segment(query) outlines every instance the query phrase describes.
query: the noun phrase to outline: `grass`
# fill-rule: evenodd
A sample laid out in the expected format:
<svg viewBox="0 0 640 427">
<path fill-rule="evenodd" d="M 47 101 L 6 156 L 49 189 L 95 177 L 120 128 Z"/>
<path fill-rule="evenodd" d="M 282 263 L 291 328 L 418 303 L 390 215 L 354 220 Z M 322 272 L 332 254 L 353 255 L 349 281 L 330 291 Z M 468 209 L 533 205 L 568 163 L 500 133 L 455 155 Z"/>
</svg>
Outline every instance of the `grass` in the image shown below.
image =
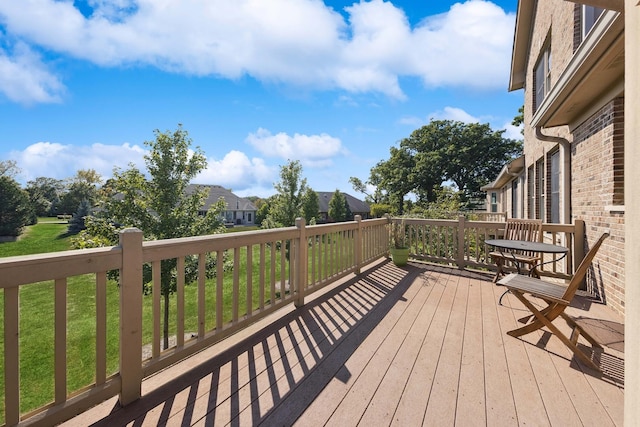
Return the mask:
<svg viewBox="0 0 640 427">
<path fill-rule="evenodd" d="M 0 243 L 0 257 L 34 254 L 39 253 L 56 252 L 66 250 L 70 248 L 69 236 L 66 232 L 68 223 L 57 220 L 53 221 L 48 219 L 41 222 L 39 218 L 38 224 L 32 226 L 28 226 L 18 240 L 14 242 L 4 242 Z"/>
</svg>

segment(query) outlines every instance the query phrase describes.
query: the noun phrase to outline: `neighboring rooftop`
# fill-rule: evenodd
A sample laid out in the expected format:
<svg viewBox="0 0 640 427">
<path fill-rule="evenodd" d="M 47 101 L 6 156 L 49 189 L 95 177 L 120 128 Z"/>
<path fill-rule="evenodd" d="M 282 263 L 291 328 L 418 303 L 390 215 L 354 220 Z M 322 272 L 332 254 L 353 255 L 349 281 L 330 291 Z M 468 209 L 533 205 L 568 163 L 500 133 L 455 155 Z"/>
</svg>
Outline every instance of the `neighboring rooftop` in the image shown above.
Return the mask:
<svg viewBox="0 0 640 427">
<path fill-rule="evenodd" d="M 209 188 L 209 194 L 205 204 L 208 207 L 216 202 L 223 197 L 227 204 L 227 210 L 232 211 L 234 210 L 239 211 L 256 211 L 257 209 L 253 203 L 249 200 L 238 196 L 231 192 L 230 190 L 218 185 L 212 185 L 190 184 L 186 190 L 187 193 L 191 193 L 197 188 Z"/>
</svg>

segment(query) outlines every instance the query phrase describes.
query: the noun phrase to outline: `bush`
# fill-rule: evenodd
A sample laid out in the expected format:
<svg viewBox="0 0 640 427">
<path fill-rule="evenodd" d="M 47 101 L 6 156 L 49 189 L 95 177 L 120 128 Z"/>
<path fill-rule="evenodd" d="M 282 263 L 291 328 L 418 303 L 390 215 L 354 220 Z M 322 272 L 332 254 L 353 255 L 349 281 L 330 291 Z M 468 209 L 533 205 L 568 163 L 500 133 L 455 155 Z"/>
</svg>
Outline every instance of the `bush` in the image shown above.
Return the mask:
<svg viewBox="0 0 640 427">
<path fill-rule="evenodd" d="M 0 176 L 0 236 L 18 236 L 22 233 L 24 226 L 28 225 L 34 222 L 34 213 L 29 202 L 28 194 L 20 188 L 19 184 L 14 180 L 6 176 Z"/>
<path fill-rule="evenodd" d="M 86 230 L 85 219 L 90 213 L 91 207 L 87 199 L 83 199 L 79 206 L 77 210 L 69 221 L 68 232 L 71 234 L 75 234 L 85 229 Z"/>
</svg>

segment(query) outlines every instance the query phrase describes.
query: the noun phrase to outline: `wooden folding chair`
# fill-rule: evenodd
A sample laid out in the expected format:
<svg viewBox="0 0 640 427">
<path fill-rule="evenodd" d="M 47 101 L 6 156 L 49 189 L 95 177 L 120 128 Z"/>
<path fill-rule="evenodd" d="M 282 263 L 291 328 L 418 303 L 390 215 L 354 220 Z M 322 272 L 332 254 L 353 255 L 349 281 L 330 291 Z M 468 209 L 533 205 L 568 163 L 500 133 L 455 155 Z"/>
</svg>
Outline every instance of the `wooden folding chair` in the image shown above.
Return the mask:
<svg viewBox="0 0 640 427">
<path fill-rule="evenodd" d="M 590 367 L 599 371 L 598 366 L 584 353 L 577 346 L 578 335 L 582 335 L 594 347 L 602 348 L 593 337 L 577 325 L 574 319 L 565 313 L 565 308 L 569 306 L 577 290 L 603 241 L 608 237 L 609 233 L 604 233 L 592 247 L 581 262 L 568 285 L 561 285 L 544 281 L 540 279 L 518 274 L 511 274 L 500 280 L 498 284 L 506 286 L 533 314 L 519 320 L 529 323 L 517 329 L 507 332 L 510 336 L 517 337 L 533 332 L 545 326 L 555 335 L 581 360 Z M 572 329 L 572 336 L 568 338 L 552 323 L 558 316 L 562 317 Z M 525 293 L 544 300 L 548 305 L 540 311 L 525 297 Z"/>
<path fill-rule="evenodd" d="M 543 233 L 542 232 L 542 221 L 533 219 L 524 219 L 510 218 L 506 220 L 504 239 L 513 240 L 523 240 L 537 242 L 542 242 Z M 516 251 L 512 252 L 492 251 L 489 254 L 496 265 L 497 269 L 493 282 L 496 283 L 500 276 L 504 275 L 504 270 L 505 262 L 509 261 L 527 264 L 530 271 L 534 271 L 533 267 L 541 261 L 541 256 L 539 253 L 527 251 Z"/>
</svg>

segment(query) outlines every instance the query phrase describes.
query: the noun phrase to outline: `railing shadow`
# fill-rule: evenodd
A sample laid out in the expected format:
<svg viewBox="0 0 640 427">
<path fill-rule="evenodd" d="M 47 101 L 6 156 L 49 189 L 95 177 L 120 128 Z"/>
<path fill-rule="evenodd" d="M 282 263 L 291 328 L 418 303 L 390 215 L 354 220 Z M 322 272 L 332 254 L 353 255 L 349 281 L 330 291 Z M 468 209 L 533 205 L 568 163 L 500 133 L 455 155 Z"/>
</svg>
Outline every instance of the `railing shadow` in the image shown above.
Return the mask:
<svg viewBox="0 0 640 427">
<path fill-rule="evenodd" d="M 388 262 L 383 262 L 292 311 L 236 345 L 225 350 L 187 372 L 176 377 L 124 408 L 116 406 L 108 416 L 93 424 L 94 426 L 158 424 L 163 425 L 168 423 L 186 425 L 203 422 L 207 425 L 221 424 L 242 425 L 291 425 L 333 378 L 346 382 L 352 375 L 344 365 L 362 343 L 397 302 L 402 301 L 405 292 L 414 280 L 425 269 L 409 265 L 401 269 Z"/>
</svg>

